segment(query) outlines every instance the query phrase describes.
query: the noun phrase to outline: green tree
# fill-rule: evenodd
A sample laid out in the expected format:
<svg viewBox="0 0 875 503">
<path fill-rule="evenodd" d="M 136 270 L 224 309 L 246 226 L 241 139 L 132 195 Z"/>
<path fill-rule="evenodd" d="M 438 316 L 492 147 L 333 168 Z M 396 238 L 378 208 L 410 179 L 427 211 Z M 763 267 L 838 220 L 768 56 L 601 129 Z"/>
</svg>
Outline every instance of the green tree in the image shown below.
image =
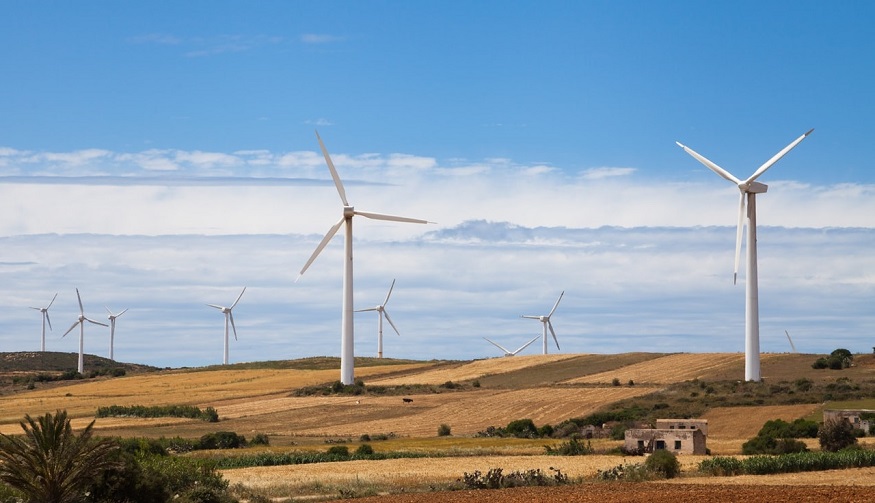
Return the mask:
<svg viewBox="0 0 875 503">
<path fill-rule="evenodd" d="M 23 438 L 0 434 L 0 480 L 21 492 L 30 503 L 74 503 L 80 501 L 85 490 L 97 476 L 117 462 L 112 455 L 117 446 L 109 441 L 99 441 L 92 439 L 93 421 L 77 436 L 72 430 L 66 411 L 59 410 L 53 416 L 50 412 L 35 420 L 28 414 L 20 424 L 24 432 Z"/>
<path fill-rule="evenodd" d="M 842 418 L 831 418 L 824 422 L 818 434 L 821 449 L 825 451 L 834 452 L 857 443 L 857 438 L 852 424 L 848 421 Z"/>
</svg>

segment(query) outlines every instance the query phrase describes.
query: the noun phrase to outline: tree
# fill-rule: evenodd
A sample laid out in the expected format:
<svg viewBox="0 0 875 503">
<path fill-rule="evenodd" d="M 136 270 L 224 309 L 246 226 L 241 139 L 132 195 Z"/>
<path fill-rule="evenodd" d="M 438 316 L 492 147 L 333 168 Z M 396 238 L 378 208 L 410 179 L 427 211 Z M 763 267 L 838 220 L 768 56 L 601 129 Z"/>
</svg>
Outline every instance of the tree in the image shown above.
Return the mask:
<svg viewBox="0 0 875 503">
<path fill-rule="evenodd" d="M 857 443 L 857 438 L 852 424 L 844 418 L 829 418 L 822 426 L 818 434 L 819 442 L 823 451 L 835 452 Z"/>
<path fill-rule="evenodd" d="M 81 496 L 95 478 L 105 470 L 113 467 L 118 462 L 112 455 L 117 446 L 109 441 L 92 439 L 93 420 L 77 437 L 72 430 L 66 411 L 58 411 L 54 415 L 48 413 L 34 420 L 29 414 L 20 424 L 24 432 L 23 438 L 0 434 L 0 480 L 21 492 L 30 503 L 73 503 L 81 500 Z"/>
</svg>

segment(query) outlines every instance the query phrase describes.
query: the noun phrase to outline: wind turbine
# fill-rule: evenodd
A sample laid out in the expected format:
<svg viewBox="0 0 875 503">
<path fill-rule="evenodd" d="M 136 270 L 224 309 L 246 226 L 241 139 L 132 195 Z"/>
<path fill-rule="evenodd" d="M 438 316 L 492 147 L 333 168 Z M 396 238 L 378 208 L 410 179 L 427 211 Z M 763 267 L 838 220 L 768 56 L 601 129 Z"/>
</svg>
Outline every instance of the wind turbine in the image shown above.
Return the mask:
<svg viewBox="0 0 875 503">
<path fill-rule="evenodd" d="M 396 333 L 400 336 L 400 333 L 392 321 L 388 313 L 385 309 L 385 305 L 387 304 L 394 287 L 395 280 L 394 278 L 388 293 L 383 303 L 373 308 L 357 310 L 354 312 L 376 311 L 378 314 L 378 358 L 383 358 L 383 318 L 384 316 Z"/>
<path fill-rule="evenodd" d="M 206 304 L 209 306 L 220 310 L 225 315 L 224 328 L 224 349 L 223 364 L 227 365 L 229 361 L 229 321 L 234 333 L 235 339 L 237 341 L 237 334 L 232 312 L 233 308 L 236 306 L 246 289 L 245 286 L 234 302 L 230 307 L 226 307 L 213 304 Z"/>
<path fill-rule="evenodd" d="M 534 342 L 542 336 L 537 336 L 525 344 L 517 349 L 513 351 L 509 351 L 509 350 L 485 337 L 483 338 L 503 351 L 505 357 L 514 356 Z"/>
<path fill-rule="evenodd" d="M 84 314 L 84 309 L 78 288 L 76 288 L 77 297 L 80 309 L 80 314 L 77 319 L 77 320 L 62 336 L 62 338 L 69 334 L 78 324 L 80 329 L 78 363 L 77 370 L 81 375 L 84 371 L 84 322 L 87 321 L 91 323 L 107 327 L 109 326 L 88 318 Z"/>
<path fill-rule="evenodd" d="M 798 353 L 798 352 L 787 330 L 785 330 L 785 333 L 787 337 L 791 347 L 793 353 Z"/>
<path fill-rule="evenodd" d="M 679 142 L 675 142 L 694 158 L 723 178 L 735 184 L 740 192 L 735 261 L 733 282 L 736 283 L 741 251 L 743 228 L 747 220 L 747 270 L 745 315 L 745 380 L 750 381 L 760 381 L 760 355 L 758 301 L 758 282 L 756 232 L 756 193 L 766 193 L 768 186 L 755 180 L 809 135 L 813 128 L 792 142 L 761 166 L 747 179 L 741 180 L 711 161 Z"/>
<path fill-rule="evenodd" d="M 344 243 L 343 291 L 341 327 L 341 383 L 346 385 L 354 383 L 354 342 L 353 319 L 353 266 L 352 243 L 352 218 L 357 215 L 372 219 L 424 224 L 430 223 L 424 220 L 355 210 L 348 202 L 343 185 L 326 148 L 317 130 L 316 134 L 322 152 L 343 205 L 341 219 L 331 227 L 301 270 L 297 280 L 301 277 L 332 238 L 337 233 L 341 226 L 345 226 Z"/>
<path fill-rule="evenodd" d="M 48 323 L 50 331 L 52 329 L 51 324 L 48 312 L 48 310 L 51 306 L 55 300 L 58 294 L 56 293 L 53 298 L 47 306 L 43 308 L 35 307 L 29 307 L 32 309 L 40 311 L 42 315 L 42 321 L 41 344 L 41 351 L 45 353 L 45 333 L 46 323 Z"/>
<path fill-rule="evenodd" d="M 548 315 L 543 316 L 529 315 L 522 315 L 521 318 L 536 319 L 543 323 L 543 354 L 548 354 L 548 345 L 547 332 L 548 328 L 552 335 L 558 349 L 560 349 L 556 335 L 551 322 L 551 317 L 558 306 L 564 294 L 563 290 L 559 297 Z"/>
<path fill-rule="evenodd" d="M 106 306 L 105 307 L 109 314 L 108 319 L 110 322 L 111 333 L 110 340 L 110 346 L 109 359 L 114 361 L 113 347 L 114 349 L 114 334 L 116 323 L 116 319 L 122 315 L 128 310 L 127 308 L 117 314 L 113 314 L 111 310 Z"/>
</svg>

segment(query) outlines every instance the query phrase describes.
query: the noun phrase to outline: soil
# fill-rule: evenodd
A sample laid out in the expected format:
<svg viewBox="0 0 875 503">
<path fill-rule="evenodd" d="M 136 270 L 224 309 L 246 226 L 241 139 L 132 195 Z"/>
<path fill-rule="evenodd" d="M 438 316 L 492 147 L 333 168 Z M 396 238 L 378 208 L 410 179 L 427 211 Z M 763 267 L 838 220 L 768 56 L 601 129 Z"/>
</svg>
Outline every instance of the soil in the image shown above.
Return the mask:
<svg viewBox="0 0 875 503">
<path fill-rule="evenodd" d="M 481 490 L 390 495 L 355 499 L 356 503 L 521 503 L 541 502 L 562 503 L 609 503 L 632 502 L 665 503 L 692 502 L 700 503 L 723 502 L 767 502 L 771 503 L 828 502 L 860 503 L 873 501 L 873 488 L 862 486 L 798 486 L 712 485 L 647 483 L 601 483 L 539 488 L 532 487 L 496 490 Z"/>
</svg>

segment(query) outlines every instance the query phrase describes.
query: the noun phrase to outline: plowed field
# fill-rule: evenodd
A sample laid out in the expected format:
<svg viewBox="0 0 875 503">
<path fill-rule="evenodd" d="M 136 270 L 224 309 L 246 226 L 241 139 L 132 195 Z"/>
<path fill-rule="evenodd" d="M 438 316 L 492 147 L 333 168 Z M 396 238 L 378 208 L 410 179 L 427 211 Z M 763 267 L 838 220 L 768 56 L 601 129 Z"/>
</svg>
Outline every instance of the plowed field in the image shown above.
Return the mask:
<svg viewBox="0 0 875 503">
<path fill-rule="evenodd" d="M 475 361 L 454 367 L 435 369 L 404 376 L 381 379 L 372 379 L 367 383 L 377 385 L 429 384 L 437 385 L 452 381 L 457 382 L 471 380 L 483 377 L 487 375 L 506 373 L 537 365 L 573 358 L 577 356 L 573 354 L 558 354 L 556 355 L 531 355 L 493 358 Z"/>
</svg>

